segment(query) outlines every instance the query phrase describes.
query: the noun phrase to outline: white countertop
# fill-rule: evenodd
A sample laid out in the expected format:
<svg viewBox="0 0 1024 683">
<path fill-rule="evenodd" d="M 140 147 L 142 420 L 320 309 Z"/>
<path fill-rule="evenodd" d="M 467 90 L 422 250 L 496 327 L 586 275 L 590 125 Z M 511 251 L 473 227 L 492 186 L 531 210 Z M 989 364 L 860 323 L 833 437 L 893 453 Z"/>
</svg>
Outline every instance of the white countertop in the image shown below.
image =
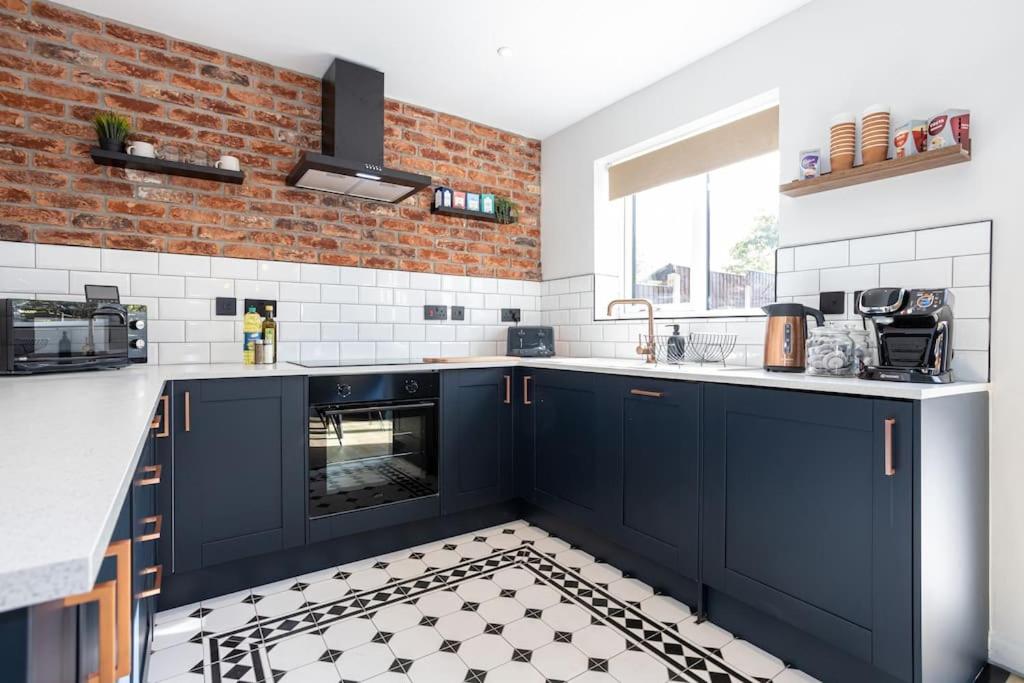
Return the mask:
<svg viewBox="0 0 1024 683">
<path fill-rule="evenodd" d="M 167 366 L 137 366 L 116 371 L 0 378 L 0 549 L 0 612 L 90 590 L 97 574 L 104 551 L 133 476 L 162 387 L 167 380 L 417 371 L 515 366 L 580 371 L 919 400 L 988 390 L 987 383 L 960 383 L 938 386 L 821 378 L 798 374 L 779 374 L 751 368 L 648 366 L 640 361 L 566 358 L 517 360 L 502 361 L 323 368 L 305 368 L 287 363 L 270 366 L 219 364 Z"/>
</svg>

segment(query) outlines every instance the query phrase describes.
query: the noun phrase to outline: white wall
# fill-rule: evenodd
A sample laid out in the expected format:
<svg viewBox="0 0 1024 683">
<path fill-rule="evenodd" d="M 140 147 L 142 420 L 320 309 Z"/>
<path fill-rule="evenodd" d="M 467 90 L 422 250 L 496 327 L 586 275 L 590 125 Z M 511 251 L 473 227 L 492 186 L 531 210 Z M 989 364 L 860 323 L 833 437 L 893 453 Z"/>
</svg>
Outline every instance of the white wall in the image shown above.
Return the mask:
<svg viewBox="0 0 1024 683">
<path fill-rule="evenodd" d="M 799 199 L 780 198 L 782 244 L 811 242 L 991 218 L 994 222 L 992 365 L 993 379 L 991 481 L 992 586 L 990 647 L 993 660 L 1024 671 L 1024 495 L 1024 458 L 1019 456 L 1024 430 L 1015 389 L 1024 372 L 1024 356 L 1018 350 L 1024 326 L 1015 312 L 1016 275 L 1024 254 L 1024 198 L 1020 136 L 1024 97 L 1019 81 L 1024 51 L 1019 29 L 1024 22 L 1024 3 L 1008 0 L 910 2 L 815 0 L 811 4 L 718 52 L 542 141 L 542 255 L 545 280 L 594 272 L 593 164 L 596 159 L 778 87 L 781 111 L 781 180 L 794 178 L 799 149 L 824 145 L 828 120 L 835 112 L 858 111 L 876 102 L 892 104 L 894 120 L 926 116 L 949 107 L 971 108 L 975 158 L 971 163 Z"/>
</svg>

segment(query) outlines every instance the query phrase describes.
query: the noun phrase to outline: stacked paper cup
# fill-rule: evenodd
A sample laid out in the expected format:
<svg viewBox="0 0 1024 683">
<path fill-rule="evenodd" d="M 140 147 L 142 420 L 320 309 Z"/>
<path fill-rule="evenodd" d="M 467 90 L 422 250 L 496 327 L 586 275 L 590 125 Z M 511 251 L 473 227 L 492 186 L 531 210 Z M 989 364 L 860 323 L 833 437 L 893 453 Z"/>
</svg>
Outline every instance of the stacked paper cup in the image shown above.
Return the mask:
<svg viewBox="0 0 1024 683">
<path fill-rule="evenodd" d="M 832 172 L 851 169 L 854 161 L 856 142 L 856 119 L 853 113 L 842 113 L 834 116 L 830 123 L 830 164 Z"/>
<path fill-rule="evenodd" d="M 874 105 L 863 110 L 861 124 L 861 152 L 863 165 L 886 160 L 888 151 L 890 128 L 890 108 L 885 105 Z"/>
</svg>

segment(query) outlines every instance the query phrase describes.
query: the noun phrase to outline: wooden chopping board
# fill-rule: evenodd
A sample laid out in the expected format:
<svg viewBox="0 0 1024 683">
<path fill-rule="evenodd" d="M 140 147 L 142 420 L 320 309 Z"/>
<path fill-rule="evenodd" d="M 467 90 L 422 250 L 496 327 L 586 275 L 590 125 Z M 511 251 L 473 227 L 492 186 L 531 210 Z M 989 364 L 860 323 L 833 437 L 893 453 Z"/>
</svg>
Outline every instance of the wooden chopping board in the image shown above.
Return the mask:
<svg viewBox="0 0 1024 683">
<path fill-rule="evenodd" d="M 423 360 L 426 363 L 468 363 L 491 362 L 506 362 L 515 358 L 508 356 L 466 356 L 464 357 L 424 357 Z"/>
</svg>

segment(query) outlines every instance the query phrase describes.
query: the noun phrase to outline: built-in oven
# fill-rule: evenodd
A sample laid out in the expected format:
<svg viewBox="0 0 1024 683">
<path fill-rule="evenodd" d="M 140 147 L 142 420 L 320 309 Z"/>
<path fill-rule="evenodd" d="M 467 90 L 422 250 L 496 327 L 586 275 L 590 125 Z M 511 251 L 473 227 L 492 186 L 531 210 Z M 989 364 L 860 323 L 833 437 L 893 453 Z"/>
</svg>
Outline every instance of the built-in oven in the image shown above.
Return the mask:
<svg viewBox="0 0 1024 683">
<path fill-rule="evenodd" d="M 25 299 L 0 299 L 0 373 L 35 373 L 87 369 L 123 367 L 129 363 L 129 351 L 138 341 L 131 338 L 132 321 L 126 306 L 114 303 L 58 301 Z"/>
<path fill-rule="evenodd" d="M 383 511 L 383 518 L 393 521 L 409 521 L 438 511 L 438 421 L 439 375 L 435 372 L 387 373 L 340 376 L 313 376 L 309 378 L 308 434 L 308 510 L 312 540 L 335 535 L 325 529 L 351 531 L 374 527 L 372 511 Z"/>
</svg>

